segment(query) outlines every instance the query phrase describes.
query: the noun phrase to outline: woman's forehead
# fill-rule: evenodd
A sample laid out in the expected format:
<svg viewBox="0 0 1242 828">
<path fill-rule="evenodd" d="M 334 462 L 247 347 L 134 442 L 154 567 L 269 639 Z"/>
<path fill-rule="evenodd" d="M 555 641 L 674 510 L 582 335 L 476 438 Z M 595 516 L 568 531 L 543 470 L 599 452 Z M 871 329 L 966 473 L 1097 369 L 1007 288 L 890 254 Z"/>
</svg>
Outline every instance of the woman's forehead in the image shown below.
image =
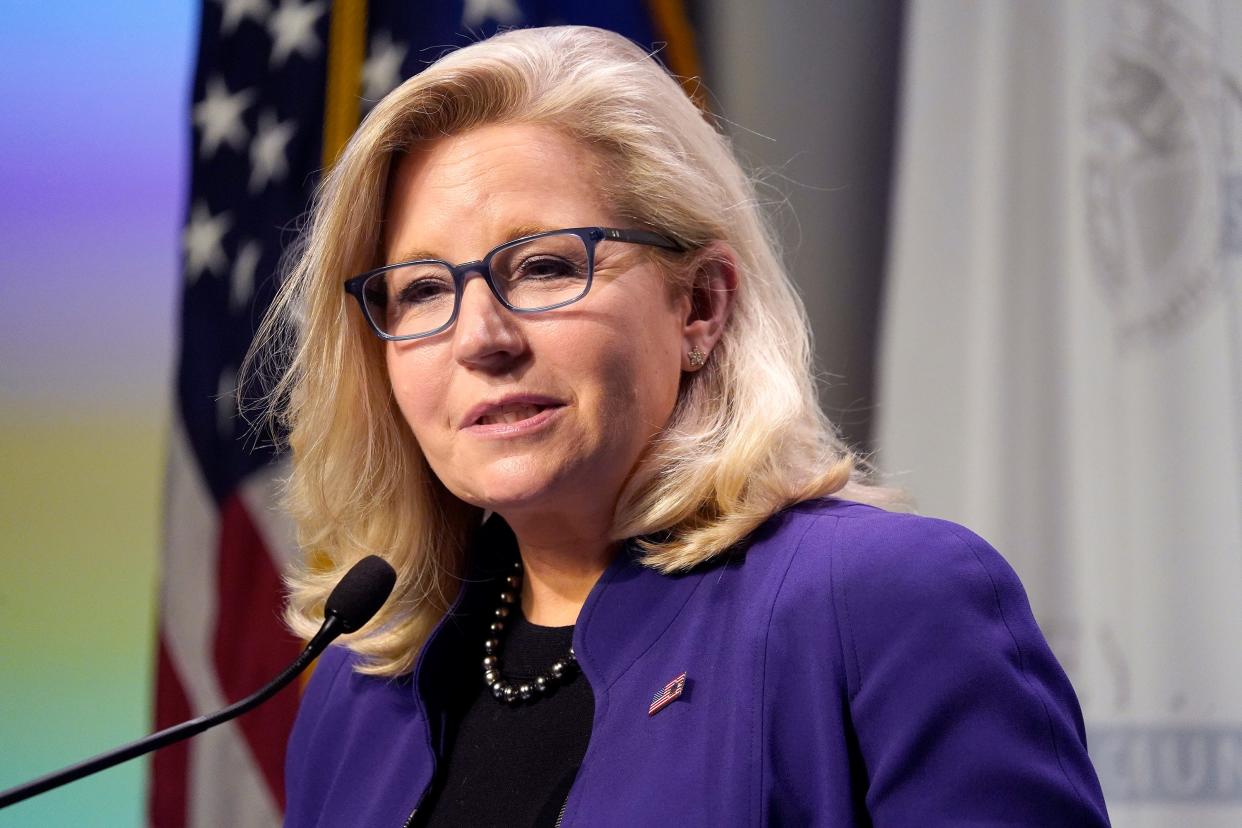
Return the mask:
<svg viewBox="0 0 1242 828">
<path fill-rule="evenodd" d="M 498 243 L 545 230 L 613 223 L 614 217 L 600 186 L 598 156 L 589 146 L 549 126 L 524 124 L 485 127 L 423 143 L 399 159 L 391 181 L 384 217 L 384 255 L 390 262 L 419 258 L 450 258 L 458 244 L 472 249 L 475 257 Z"/>
<path fill-rule="evenodd" d="M 395 178 L 406 179 L 407 184 L 433 188 L 470 188 L 483 183 L 495 183 L 497 174 L 528 173 L 540 178 L 562 178 L 561 172 L 579 178 L 597 170 L 603 157 L 592 146 L 551 125 L 519 123 L 485 125 L 457 134 L 418 141 L 395 161 Z"/>
</svg>

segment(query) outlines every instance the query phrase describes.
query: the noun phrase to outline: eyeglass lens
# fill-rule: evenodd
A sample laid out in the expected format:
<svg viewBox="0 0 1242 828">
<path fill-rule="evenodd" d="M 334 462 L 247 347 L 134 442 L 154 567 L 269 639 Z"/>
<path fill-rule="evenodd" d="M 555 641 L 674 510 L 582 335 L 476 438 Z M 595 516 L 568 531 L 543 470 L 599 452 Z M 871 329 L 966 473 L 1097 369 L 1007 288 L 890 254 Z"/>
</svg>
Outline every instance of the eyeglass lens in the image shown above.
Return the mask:
<svg viewBox="0 0 1242 828">
<path fill-rule="evenodd" d="M 512 307 L 525 310 L 540 310 L 575 300 L 585 294 L 590 280 L 589 254 L 584 240 L 576 234 L 554 234 L 525 241 L 496 251 L 490 261 L 492 281 L 497 292 Z M 451 269 L 442 263 L 432 262 L 405 265 L 375 274 L 362 287 L 368 314 L 377 326 L 390 336 L 414 336 L 434 331 L 450 321 L 456 301 L 456 287 Z"/>
</svg>

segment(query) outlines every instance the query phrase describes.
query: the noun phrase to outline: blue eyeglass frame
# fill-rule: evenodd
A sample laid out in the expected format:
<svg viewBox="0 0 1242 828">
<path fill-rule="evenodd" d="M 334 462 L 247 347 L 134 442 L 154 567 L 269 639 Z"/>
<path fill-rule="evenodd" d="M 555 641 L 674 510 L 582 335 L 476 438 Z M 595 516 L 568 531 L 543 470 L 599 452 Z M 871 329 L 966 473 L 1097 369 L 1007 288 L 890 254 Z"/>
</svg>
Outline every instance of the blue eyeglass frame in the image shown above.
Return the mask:
<svg viewBox="0 0 1242 828">
<path fill-rule="evenodd" d="M 484 279 L 493 295 L 502 306 L 513 313 L 538 313 L 570 305 L 583 299 L 590 291 L 593 281 L 596 244 L 605 240 L 652 246 L 676 252 L 686 252 L 686 246 L 666 235 L 646 230 L 613 228 L 594 226 L 546 231 L 512 240 L 495 247 L 481 259 L 456 265 L 443 260 L 433 259 L 417 259 L 395 263 L 376 268 L 350 278 L 343 283 L 345 292 L 354 297 L 370 327 L 377 336 L 386 341 L 408 341 L 434 336 L 450 328 L 457 319 L 467 277 L 471 273 L 477 273 Z M 583 241 L 587 254 L 587 275 L 586 284 L 581 295 L 555 304 L 536 308 L 518 308 L 509 303 L 497 288 L 491 270 L 491 262 L 495 256 L 510 248 L 541 238 L 555 235 L 576 235 Z M 388 271 L 416 264 L 441 264 L 451 272 L 455 288 L 454 304 L 450 317 L 443 325 L 424 333 L 399 336 L 385 333 L 372 317 L 368 309 L 363 287 L 370 278 Z"/>
</svg>

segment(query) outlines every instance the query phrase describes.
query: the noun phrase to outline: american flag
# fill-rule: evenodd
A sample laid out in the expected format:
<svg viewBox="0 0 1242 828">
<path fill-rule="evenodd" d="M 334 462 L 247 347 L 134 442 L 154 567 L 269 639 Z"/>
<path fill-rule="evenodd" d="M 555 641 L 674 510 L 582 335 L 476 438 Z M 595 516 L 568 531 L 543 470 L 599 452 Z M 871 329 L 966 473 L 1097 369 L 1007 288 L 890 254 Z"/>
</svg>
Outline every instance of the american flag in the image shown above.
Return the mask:
<svg viewBox="0 0 1242 828">
<path fill-rule="evenodd" d="M 668 683 L 653 696 L 649 709 L 649 716 L 653 715 L 666 707 L 681 696 L 685 688 L 687 678 L 687 674 L 683 672 Z"/>
<path fill-rule="evenodd" d="M 302 645 L 282 628 L 280 571 L 295 551 L 291 528 L 275 504 L 282 459 L 271 446 L 256 440 L 238 416 L 233 399 L 239 365 L 274 293 L 278 262 L 324 166 L 331 162 L 368 106 L 448 49 L 513 26 L 579 23 L 611 28 L 643 44 L 665 43 L 661 56 L 677 75 L 698 74 L 681 0 L 451 0 L 421 3 L 309 0 L 208 0 L 202 5 L 199 47 L 193 90 L 191 179 L 184 236 L 184 281 L 176 407 L 169 449 L 155 713 L 159 729 L 221 707 L 255 690 L 293 659 Z M 149 798 L 149 821 L 156 826 L 279 825 L 284 806 L 283 753 L 298 701 L 298 689 L 290 687 L 247 716 L 155 754 Z"/>
</svg>

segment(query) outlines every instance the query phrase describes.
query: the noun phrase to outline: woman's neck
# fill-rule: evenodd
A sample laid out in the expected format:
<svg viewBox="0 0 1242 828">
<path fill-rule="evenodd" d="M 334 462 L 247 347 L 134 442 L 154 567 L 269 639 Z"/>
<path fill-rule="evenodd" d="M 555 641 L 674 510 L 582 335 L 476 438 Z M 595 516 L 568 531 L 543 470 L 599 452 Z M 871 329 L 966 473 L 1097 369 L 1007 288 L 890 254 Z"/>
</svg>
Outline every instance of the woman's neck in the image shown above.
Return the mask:
<svg viewBox="0 0 1242 828">
<path fill-rule="evenodd" d="M 531 623 L 543 626 L 566 626 L 575 624 L 579 612 L 596 581 L 618 553 L 619 544 L 610 544 L 600 540 L 589 542 L 580 540 L 569 543 L 541 544 L 526 540 L 518 533 L 518 545 L 523 564 L 521 603 L 523 614 Z"/>
</svg>

